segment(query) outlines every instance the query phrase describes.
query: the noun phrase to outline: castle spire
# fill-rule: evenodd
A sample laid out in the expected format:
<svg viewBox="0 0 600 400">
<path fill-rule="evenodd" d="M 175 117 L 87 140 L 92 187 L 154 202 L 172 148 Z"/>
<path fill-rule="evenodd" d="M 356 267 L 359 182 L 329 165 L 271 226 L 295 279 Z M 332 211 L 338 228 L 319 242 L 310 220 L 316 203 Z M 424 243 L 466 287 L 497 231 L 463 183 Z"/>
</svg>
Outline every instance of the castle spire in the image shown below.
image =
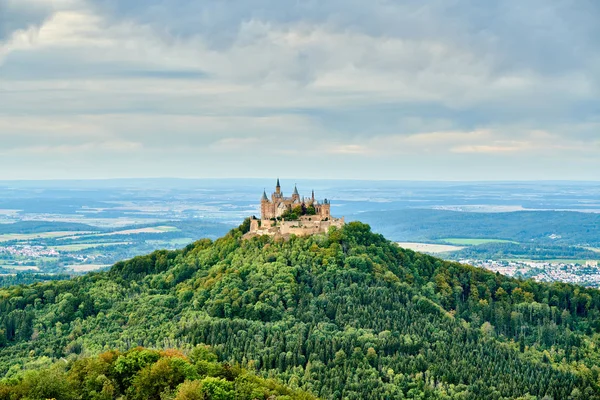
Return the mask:
<svg viewBox="0 0 600 400">
<path fill-rule="evenodd" d="M 281 192 L 281 190 L 279 178 L 277 178 L 276 189 L 276 194 L 280 194 Z"/>
<path fill-rule="evenodd" d="M 263 192 L 262 199 L 260 200 L 264 200 L 268 201 L 268 198 L 266 193 L 266 189 L 264 189 Z"/>
<path fill-rule="evenodd" d="M 293 194 L 295 195 L 299 195 L 296 184 L 295 185 Z"/>
<path fill-rule="evenodd" d="M 314 188 L 312 191 L 312 198 L 311 196 L 313 203 L 315 199 L 314 192 Z"/>
</svg>

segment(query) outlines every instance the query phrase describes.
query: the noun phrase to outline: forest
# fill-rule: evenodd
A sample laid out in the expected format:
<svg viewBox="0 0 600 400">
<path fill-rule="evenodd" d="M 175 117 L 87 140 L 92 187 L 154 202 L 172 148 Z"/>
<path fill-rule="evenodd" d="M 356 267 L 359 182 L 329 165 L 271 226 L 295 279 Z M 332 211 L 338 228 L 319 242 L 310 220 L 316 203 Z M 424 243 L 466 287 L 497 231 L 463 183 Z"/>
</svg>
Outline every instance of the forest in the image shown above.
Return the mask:
<svg viewBox="0 0 600 400">
<path fill-rule="evenodd" d="M 39 368 L 25 371 L 16 371 L 0 383 L 0 400 L 38 399 L 109 399 L 125 397 L 129 399 L 144 400 L 201 400 L 205 399 L 226 400 L 276 399 L 289 400 L 311 400 L 315 397 L 305 392 L 290 389 L 271 379 L 262 379 L 236 366 L 218 362 L 216 354 L 207 346 L 196 346 L 187 353 L 171 349 L 160 351 L 138 347 L 123 353 L 116 351 L 108 351 L 94 357 L 85 357 L 65 363 L 59 362 L 50 365 L 47 360 L 43 360 Z"/>
<path fill-rule="evenodd" d="M 179 397 L 183 386 L 202 392 L 204 379 L 215 378 L 226 388 L 246 373 L 257 378 L 257 387 L 267 387 L 258 398 L 313 395 L 325 399 L 600 399 L 600 291 L 562 283 L 548 284 L 516 279 L 403 249 L 359 222 L 353 222 L 340 229 L 331 229 L 328 234 L 285 239 L 262 237 L 243 239 L 247 223 L 216 240 L 203 239 L 175 251 L 159 251 L 115 264 L 109 271 L 58 281 L 0 288 L 0 383 L 0 398 L 42 398 L 25 391 L 52 372 L 65 387 L 52 394 L 56 399 L 139 398 L 138 383 L 152 375 L 155 364 L 161 362 L 160 370 L 170 367 L 178 377 L 155 379 L 162 384 L 149 398 L 226 398 L 203 392 L 202 397 Z M 221 362 L 236 371 L 247 371 L 229 377 L 201 372 L 193 351 L 210 347 Z M 142 367 L 135 360 L 124 364 L 137 367 L 124 385 L 115 363 L 137 351 L 152 354 Z M 113 389 L 102 392 L 105 382 Z"/>
</svg>

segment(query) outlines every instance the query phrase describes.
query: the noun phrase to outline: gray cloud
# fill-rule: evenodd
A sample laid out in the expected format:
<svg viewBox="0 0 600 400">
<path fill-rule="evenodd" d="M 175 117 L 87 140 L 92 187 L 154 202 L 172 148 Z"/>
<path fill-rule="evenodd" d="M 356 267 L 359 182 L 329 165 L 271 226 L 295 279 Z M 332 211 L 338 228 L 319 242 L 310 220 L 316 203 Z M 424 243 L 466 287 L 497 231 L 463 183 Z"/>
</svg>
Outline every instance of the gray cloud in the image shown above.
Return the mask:
<svg viewBox="0 0 600 400">
<path fill-rule="evenodd" d="M 68 178 L 74 171 L 63 162 L 66 155 L 79 170 L 94 175 L 118 176 L 122 171 L 113 168 L 117 163 L 131 175 L 189 175 L 188 166 L 208 177 L 218 165 L 222 174 L 262 176 L 270 163 L 282 162 L 282 175 L 297 173 L 296 165 L 304 165 L 302 174 L 318 176 L 320 168 L 330 167 L 334 177 L 355 177 L 351 169 L 359 164 L 364 177 L 419 179 L 597 178 L 591 169 L 600 167 L 596 158 L 600 125 L 600 33 L 600 7 L 595 1 L 507 1 L 496 3 L 471 0 L 382 2 L 334 1 L 283 2 L 271 0 L 241 2 L 174 0 L 129 1 L 103 0 L 0 0 L 0 171 L 17 159 L 27 163 L 22 176 L 35 178 L 40 168 L 47 174 Z M 424 167 L 410 172 L 409 167 L 429 160 Z M 127 157 L 137 162 L 127 167 Z M 158 154 L 163 163 L 154 162 Z"/>
<path fill-rule="evenodd" d="M 51 7 L 45 6 L 33 8 L 24 7 L 13 0 L 0 0 L 0 40 L 4 39 L 15 31 L 20 29 L 24 29 L 30 26 L 34 26 L 39 25 L 50 15 L 52 11 Z"/>
</svg>

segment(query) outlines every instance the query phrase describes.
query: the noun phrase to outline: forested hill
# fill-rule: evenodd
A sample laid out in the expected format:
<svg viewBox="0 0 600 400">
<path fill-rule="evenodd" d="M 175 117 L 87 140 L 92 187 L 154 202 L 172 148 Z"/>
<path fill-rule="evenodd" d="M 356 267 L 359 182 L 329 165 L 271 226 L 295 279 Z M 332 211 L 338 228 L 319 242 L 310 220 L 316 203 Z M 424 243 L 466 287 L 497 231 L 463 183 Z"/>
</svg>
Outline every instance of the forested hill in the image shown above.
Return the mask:
<svg viewBox="0 0 600 400">
<path fill-rule="evenodd" d="M 355 222 L 331 233 L 283 241 L 264 237 L 242 240 L 245 224 L 217 241 L 201 240 L 179 251 L 160 251 L 117 264 L 109 271 L 69 280 L 0 290 L 0 372 L 12 383 L 24 374 L 19 369 L 34 369 L 64 358 L 69 369 L 79 358 L 112 350 L 124 352 L 137 346 L 160 349 L 176 348 L 187 354 L 199 344 L 210 344 L 220 359 L 325 399 L 506 399 L 511 398 L 600 399 L 600 291 L 560 283 L 544 284 L 514 279 L 405 250 L 370 231 L 369 226 Z"/>
</svg>

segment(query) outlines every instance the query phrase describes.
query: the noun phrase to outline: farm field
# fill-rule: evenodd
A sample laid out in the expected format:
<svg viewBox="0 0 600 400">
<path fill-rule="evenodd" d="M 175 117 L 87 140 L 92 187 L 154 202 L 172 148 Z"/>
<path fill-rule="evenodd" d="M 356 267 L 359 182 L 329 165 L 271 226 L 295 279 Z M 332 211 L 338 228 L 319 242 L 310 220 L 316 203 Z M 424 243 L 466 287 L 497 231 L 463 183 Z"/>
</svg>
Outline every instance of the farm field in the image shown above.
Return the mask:
<svg viewBox="0 0 600 400">
<path fill-rule="evenodd" d="M 419 252 L 435 254 L 444 253 L 462 250 L 465 247 L 451 245 L 435 244 L 426 243 L 406 242 L 400 242 L 396 243 L 401 247 L 404 248 Z"/>
<path fill-rule="evenodd" d="M 105 268 L 110 267 L 110 265 L 104 264 L 79 264 L 77 265 L 70 265 L 66 268 L 69 270 L 80 273 L 87 272 L 96 271 Z"/>
<path fill-rule="evenodd" d="M 443 242 L 453 245 L 474 246 L 483 244 L 494 243 L 509 243 L 518 244 L 518 242 L 509 240 L 501 239 L 486 239 L 464 238 L 445 238 L 443 239 L 439 239 Z"/>
<path fill-rule="evenodd" d="M 143 233 L 158 234 L 172 232 L 178 232 L 179 230 L 178 228 L 171 226 L 157 226 L 153 227 L 146 227 L 142 228 L 134 229 L 123 230 L 105 233 L 97 234 L 93 236 L 105 236 L 122 235 L 145 234 Z"/>
<path fill-rule="evenodd" d="M 15 233 L 13 234 L 4 234 L 0 235 L 0 242 L 19 241 L 28 241 L 36 239 L 61 238 L 74 237 L 74 236 L 92 234 L 95 232 L 89 231 L 56 231 L 54 232 L 47 232 L 24 234 Z"/>
<path fill-rule="evenodd" d="M 120 220 L 112 216 L 99 225 L 84 224 L 78 229 L 74 228 L 72 222 L 56 221 L 48 221 L 4 222 L 2 227 L 3 231 L 0 235 L 0 274 L 25 274 L 29 272 L 50 277 L 59 274 L 76 275 L 107 268 L 118 261 L 131 258 L 141 254 L 146 254 L 159 249 L 175 249 L 183 247 L 203 237 L 217 238 L 227 232 L 231 226 L 209 221 L 163 221 L 156 223 L 146 223 L 140 226 L 130 225 L 121 228 L 110 222 Z"/>
<path fill-rule="evenodd" d="M 111 246 L 122 245 L 127 245 L 132 243 L 130 242 L 109 242 L 107 243 L 82 243 L 78 244 L 62 245 L 50 246 L 48 247 L 56 250 L 60 252 L 70 252 L 74 251 L 75 252 L 94 248 Z"/>
<path fill-rule="evenodd" d="M 198 239 L 188 237 L 185 237 L 181 238 L 177 238 L 165 241 L 163 240 L 148 240 L 145 242 L 149 244 L 158 245 L 168 243 L 169 245 L 178 246 L 184 246 L 189 244 L 193 242 Z"/>
<path fill-rule="evenodd" d="M 35 266 L 17 266 L 8 264 L 6 265 L 0 264 L 0 268 L 3 269 L 10 270 L 14 270 L 15 272 L 30 271 L 39 271 L 40 269 L 39 267 Z"/>
</svg>

